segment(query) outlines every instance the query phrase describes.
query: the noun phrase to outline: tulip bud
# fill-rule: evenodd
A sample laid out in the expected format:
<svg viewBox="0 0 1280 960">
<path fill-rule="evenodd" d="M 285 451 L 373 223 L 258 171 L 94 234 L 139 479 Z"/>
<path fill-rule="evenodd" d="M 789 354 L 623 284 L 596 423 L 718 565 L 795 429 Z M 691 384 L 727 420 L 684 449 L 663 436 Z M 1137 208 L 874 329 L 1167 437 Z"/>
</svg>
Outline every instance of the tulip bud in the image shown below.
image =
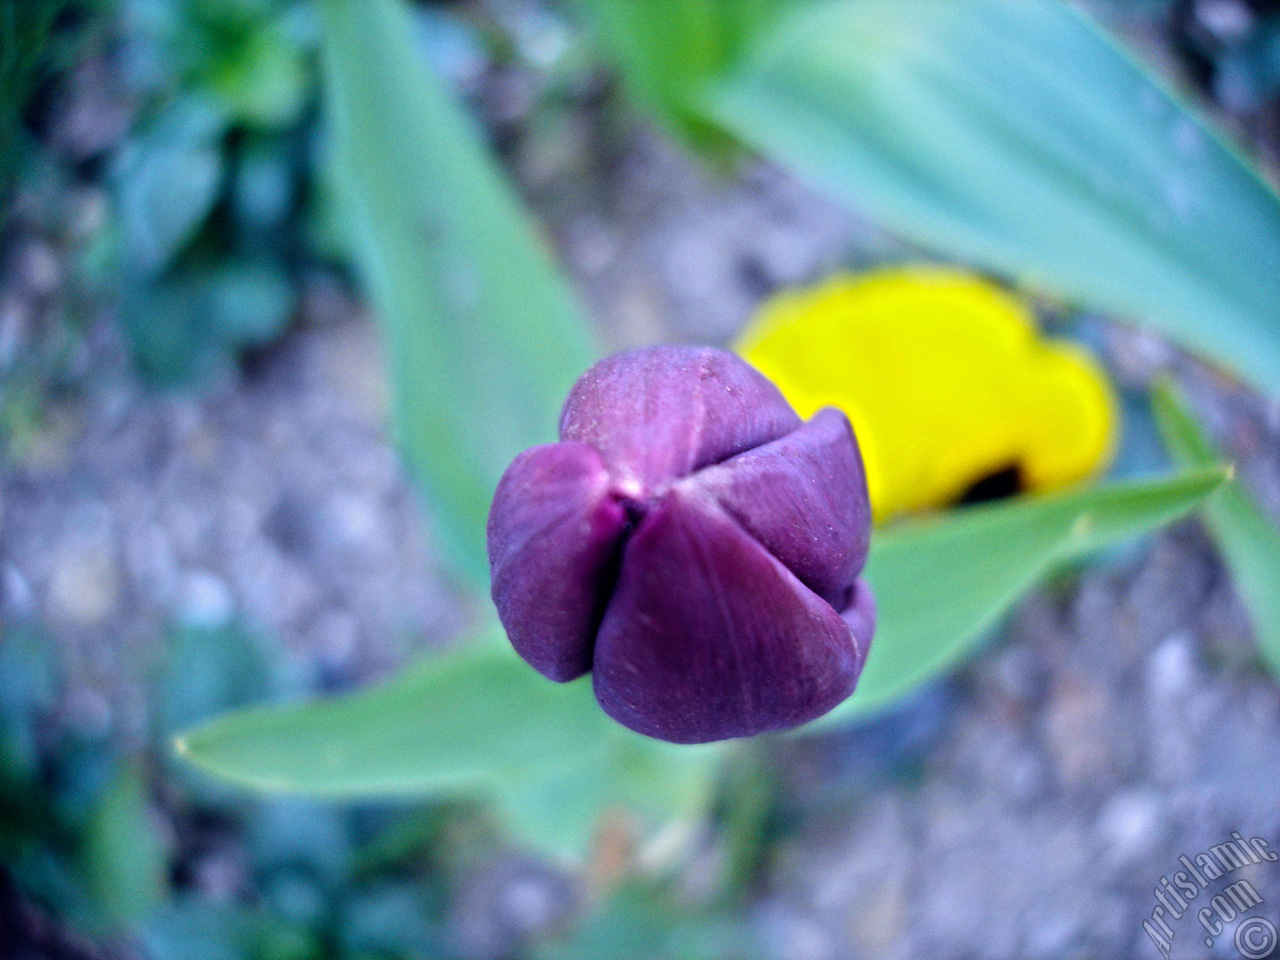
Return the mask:
<svg viewBox="0 0 1280 960">
<path fill-rule="evenodd" d="M 865 659 L 874 626 L 874 603 L 860 574 L 869 548 L 870 513 L 861 458 L 848 419 L 836 409 L 825 408 L 804 424 L 769 380 L 732 354 L 709 348 L 661 347 L 617 355 L 594 365 L 573 388 L 562 413 L 559 443 L 532 448 L 514 459 L 498 486 L 487 526 L 493 600 L 517 653 L 551 680 L 568 681 L 592 671 L 596 697 L 607 714 L 637 732 L 676 743 L 700 743 L 796 727 L 827 712 L 851 694 Z"/>
</svg>

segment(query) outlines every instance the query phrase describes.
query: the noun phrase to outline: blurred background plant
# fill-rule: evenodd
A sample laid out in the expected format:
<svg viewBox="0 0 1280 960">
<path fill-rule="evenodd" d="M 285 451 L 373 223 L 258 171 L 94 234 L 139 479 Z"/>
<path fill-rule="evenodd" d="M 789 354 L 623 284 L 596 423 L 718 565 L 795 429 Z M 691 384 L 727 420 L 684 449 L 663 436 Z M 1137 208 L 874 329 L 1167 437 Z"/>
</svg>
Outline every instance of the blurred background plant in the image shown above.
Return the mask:
<svg viewBox="0 0 1280 960">
<path fill-rule="evenodd" d="M 1046 595 L 1069 594 L 1083 558 L 1128 539 L 1186 514 L 1222 484 L 1219 456 L 1173 388 L 1157 392 L 1158 422 L 1181 473 L 1141 480 L 1163 462 L 1146 399 L 1153 369 L 1173 369 L 1197 401 L 1225 394 L 1238 409 L 1259 401 L 1232 379 L 1085 309 L 1117 310 L 1230 367 L 1275 397 L 1275 273 L 1275 197 L 1077 22 L 1048 4 L 1049 33 L 1018 32 L 1018 4 L 972 0 L 973 22 L 914 16 L 929 0 L 832 4 L 624 0 L 426 5 L 340 0 L 44 0 L 5 4 L 3 168 L 8 186 L 0 287 L 0 398 L 6 464 L 0 519 L 6 529 L 0 676 L 4 885 L 0 887 L 0 947 L 35 957 L 657 957 L 844 956 L 759 905 L 800 822 L 795 784 L 890 805 L 917 788 L 943 729 L 977 729 L 942 678 L 975 653 L 1024 593 L 1057 571 Z M 991 475 L 955 477 L 911 506 L 950 507 L 976 486 L 988 504 L 936 522 L 885 527 L 873 560 L 882 631 L 858 694 L 804 740 L 677 750 L 623 732 L 600 717 L 586 688 L 543 685 L 493 635 L 483 613 L 482 523 L 492 483 L 515 451 L 550 436 L 560 398 L 597 349 L 667 337 L 730 340 L 768 292 L 870 265 L 923 263 L 927 247 L 997 275 L 1012 303 L 1102 353 L 1124 409 L 1117 474 L 1099 483 L 1033 500 Z M 714 206 L 737 176 L 763 205 L 781 174 L 751 161 L 750 146 L 922 247 L 864 234 L 818 268 L 786 266 L 802 223 L 722 277 L 702 274 L 702 234 L 672 252 L 707 302 L 748 301 L 732 327 L 679 327 L 616 272 L 587 285 L 591 322 L 521 207 L 532 198 L 581 280 L 623 242 L 580 210 L 591 192 L 686 176 L 632 131 L 640 118 L 669 132 L 703 162 Z M 405 660 L 403 647 L 374 660 L 299 570 L 327 537 L 351 595 L 390 542 L 376 512 L 344 487 L 331 501 L 291 475 L 291 408 L 272 407 L 273 396 L 305 397 L 317 364 L 341 386 L 314 409 L 312 468 L 327 478 L 382 476 L 383 447 L 342 442 L 343 431 L 378 438 L 389 419 L 432 519 L 429 540 L 442 574 L 392 559 L 443 608 L 425 628 L 387 617 L 368 630 L 475 641 L 357 694 L 262 711 L 253 705 L 345 689 Z M 1280 149 L 1274 3 L 1116 1 L 1089 5 L 1204 97 L 1271 175 Z M 1276 531 L 1249 492 L 1247 469 L 1214 494 L 1205 516 L 1253 618 L 1263 663 L 1276 664 Z M 45 544 L 46 493 L 79 548 L 128 488 L 148 506 L 123 518 L 122 563 Z M 377 351 L 368 377 L 344 323 L 366 291 L 379 320 L 393 397 L 386 405 Z M 1059 688 L 1019 694 L 1003 659 L 973 681 L 1014 718 L 1053 708 Z M 984 73 L 991 45 L 1022 41 L 1080 81 L 1067 92 L 1014 56 L 1010 76 Z M 1261 714 L 1255 655 L 1217 644 L 1218 678 Z M 105 642 L 100 611 L 114 605 L 163 630 L 153 647 Z M 908 909 L 887 896 L 852 935 L 869 955 Z M 68 411 L 88 410 L 86 434 L 128 477 L 102 480 L 102 460 L 70 452 Z M 158 537 L 196 568 L 152 600 Z M 236 444 L 203 421 L 204 401 L 236 423 L 263 421 L 261 447 Z M 1215 434 L 1259 462 L 1267 428 L 1238 417 Z M 936 100 L 934 69 L 1013 117 Z M 1027 103 L 1090 142 L 1084 180 L 1074 146 L 1028 120 Z M 283 488 L 221 507 L 224 483 Z M 610 215 L 657 220 L 651 201 L 626 199 Z M 202 544 L 230 542 L 228 568 L 213 576 Z M 807 350 L 835 357 L 853 334 L 818 335 Z M 169 750 L 178 734 L 187 759 L 264 795 L 206 777 Z M 890 41 L 904 23 L 938 25 L 900 48 Z M 855 61 L 830 38 L 859 34 L 869 56 Z M 122 349 L 149 389 L 102 359 Z M 206 470 L 172 494 L 175 461 Z M 59 508 L 105 486 L 99 511 Z M 858 112 L 891 89 L 900 113 Z M 807 782 L 794 765 L 818 754 L 825 772 Z M 135 674 L 132 694 L 102 683 L 112 671 Z M 243 619 L 229 595 L 251 596 L 269 594 Z M 910 124 L 931 123 L 934 148 L 913 139 Z M 343 411 L 364 403 L 374 415 L 346 426 Z M 1118 783 L 1160 781 L 1124 767 Z"/>
<path fill-rule="evenodd" d="M 3 25 L 3 61 L 0 65 L 0 74 L 4 80 L 4 98 L 0 108 L 0 197 L 7 208 L 18 172 L 31 149 L 26 130 L 27 114 L 39 91 L 53 77 L 75 62 L 75 37 L 79 31 L 66 25 L 64 19 L 74 15 L 71 0 L 48 0 L 28 4 L 10 4 L 5 7 Z"/>
<path fill-rule="evenodd" d="M 53 649 L 42 637 L 11 631 L 2 647 L 5 694 L 0 730 L 3 741 L 0 802 L 5 812 L 2 841 L 6 875 L 0 910 L 0 938 L 9 957 L 94 957 L 128 949 L 128 955 L 152 958 L 284 958 L 449 956 L 444 933 L 434 919 L 447 889 L 433 859 L 450 846 L 438 813 L 384 809 L 343 810 L 299 801 L 250 800 L 197 783 L 169 765 L 163 747 L 177 725 L 281 692 L 289 683 L 269 655 L 240 631 L 175 631 L 154 680 L 154 725 L 142 741 L 122 735 L 119 729 L 86 729 L 59 716 L 60 689 Z"/>
<path fill-rule="evenodd" d="M 188 380 L 277 339 L 297 314 L 296 275 L 309 251 L 304 239 L 316 209 L 314 184 L 315 24 L 307 4 L 251 1 L 176 3 L 165 0 L 122 0 L 118 16 L 128 95 L 138 110 L 132 130 L 108 160 L 108 178 L 116 217 L 98 268 L 121 286 L 119 315 L 138 363 L 145 372 L 165 384 Z"/>
</svg>

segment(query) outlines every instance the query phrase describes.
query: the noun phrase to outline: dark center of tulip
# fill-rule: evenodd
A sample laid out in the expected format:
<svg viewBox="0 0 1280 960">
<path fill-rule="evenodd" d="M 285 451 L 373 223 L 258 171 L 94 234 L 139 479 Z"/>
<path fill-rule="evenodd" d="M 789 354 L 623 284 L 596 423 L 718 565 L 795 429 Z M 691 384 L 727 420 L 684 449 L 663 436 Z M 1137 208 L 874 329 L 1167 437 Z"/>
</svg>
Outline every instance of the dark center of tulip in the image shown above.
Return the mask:
<svg viewBox="0 0 1280 960">
<path fill-rule="evenodd" d="M 1005 499 L 1015 496 L 1025 491 L 1026 487 L 1021 466 L 1017 464 L 1012 464 L 981 477 L 967 488 L 955 502 L 959 505 L 969 505 Z"/>
</svg>

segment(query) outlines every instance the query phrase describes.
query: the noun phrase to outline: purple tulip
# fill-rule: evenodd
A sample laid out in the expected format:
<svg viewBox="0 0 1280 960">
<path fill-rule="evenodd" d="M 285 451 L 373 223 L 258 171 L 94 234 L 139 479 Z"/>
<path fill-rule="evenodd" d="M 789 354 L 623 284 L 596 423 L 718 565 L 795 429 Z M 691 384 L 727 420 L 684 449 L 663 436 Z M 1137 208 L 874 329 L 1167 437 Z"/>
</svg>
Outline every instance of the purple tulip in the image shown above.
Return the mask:
<svg viewBox="0 0 1280 960">
<path fill-rule="evenodd" d="M 853 693 L 875 627 L 872 597 L 860 574 L 867 554 L 871 518 L 860 454 L 847 417 L 828 407 L 804 424 L 770 382 L 735 355 L 709 348 L 660 347 L 617 355 L 594 365 L 575 385 L 561 414 L 560 442 L 533 448 L 514 459 L 498 486 L 487 527 L 493 599 L 515 650 L 549 679 L 566 682 L 592 671 L 597 699 L 608 715 L 637 732 L 676 743 L 706 742 L 790 728 L 821 716 Z"/>
</svg>

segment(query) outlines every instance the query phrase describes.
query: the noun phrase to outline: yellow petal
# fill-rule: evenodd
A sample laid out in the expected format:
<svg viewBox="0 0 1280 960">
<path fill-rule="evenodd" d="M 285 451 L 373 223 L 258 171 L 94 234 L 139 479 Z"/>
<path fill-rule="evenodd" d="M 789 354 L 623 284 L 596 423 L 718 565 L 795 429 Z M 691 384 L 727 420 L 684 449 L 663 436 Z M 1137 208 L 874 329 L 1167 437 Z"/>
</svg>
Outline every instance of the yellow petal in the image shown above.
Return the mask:
<svg viewBox="0 0 1280 960">
<path fill-rule="evenodd" d="M 740 340 L 739 352 L 779 386 L 803 417 L 828 404 L 846 410 L 855 426 L 866 463 L 872 504 L 878 518 L 953 502 L 977 481 L 1000 470 L 1016 466 L 1031 489 L 1048 489 L 1078 481 L 1104 466 L 1114 443 L 1115 413 L 1110 387 L 1093 360 L 1078 346 L 1040 340 L 1029 307 L 996 285 L 960 271 L 934 268 L 884 270 L 858 277 L 838 277 L 810 290 L 782 294 L 766 304 Z"/>
<path fill-rule="evenodd" d="M 1034 368 L 1025 397 L 1028 427 L 1024 434 L 1025 447 L 1021 461 L 1028 487 L 1033 490 L 1049 490 L 1072 484 L 1094 473 L 1110 461 L 1114 453 L 1118 415 L 1112 390 L 1101 374 L 1092 356 L 1076 344 L 1058 342 L 1046 346 Z"/>
</svg>

